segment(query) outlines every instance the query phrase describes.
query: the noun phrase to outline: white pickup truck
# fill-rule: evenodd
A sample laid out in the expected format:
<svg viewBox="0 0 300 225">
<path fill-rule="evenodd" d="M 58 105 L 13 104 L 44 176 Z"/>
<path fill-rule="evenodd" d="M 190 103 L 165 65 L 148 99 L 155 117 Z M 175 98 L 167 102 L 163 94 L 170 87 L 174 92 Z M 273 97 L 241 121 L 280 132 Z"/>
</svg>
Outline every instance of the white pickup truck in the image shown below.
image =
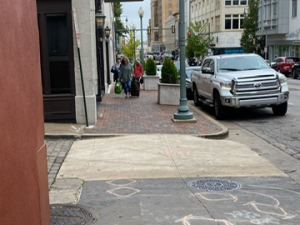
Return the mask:
<svg viewBox="0 0 300 225">
<path fill-rule="evenodd" d="M 286 77 L 282 74 L 277 72 L 269 67 L 267 63 L 258 55 L 254 54 L 235 54 L 233 55 L 220 55 L 207 57 L 203 62 L 201 69 L 197 71 L 193 71 L 191 76 L 192 90 L 194 98 L 194 103 L 198 106 L 204 103 L 214 107 L 215 115 L 216 119 L 222 119 L 226 118 L 226 114 L 229 107 L 234 108 L 255 108 L 272 107 L 273 114 L 282 116 L 286 114 L 288 105 L 289 92 Z"/>
</svg>

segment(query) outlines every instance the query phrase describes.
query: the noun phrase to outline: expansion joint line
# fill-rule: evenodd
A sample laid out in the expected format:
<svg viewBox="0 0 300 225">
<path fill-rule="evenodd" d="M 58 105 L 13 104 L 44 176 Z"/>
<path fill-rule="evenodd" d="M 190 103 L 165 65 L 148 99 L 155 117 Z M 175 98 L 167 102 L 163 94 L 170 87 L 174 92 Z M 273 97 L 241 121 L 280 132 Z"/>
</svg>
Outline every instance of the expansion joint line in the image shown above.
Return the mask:
<svg viewBox="0 0 300 225">
<path fill-rule="evenodd" d="M 182 181 L 185 185 L 190 191 L 192 194 L 198 201 L 200 203 L 210 216 L 211 218 L 215 219 L 208 209 L 207 208 L 203 203 L 201 200 L 187 184 L 184 178 L 180 172 L 180 171 L 176 163 L 171 151 L 169 150 L 171 149 L 168 143 L 168 141 L 165 136 L 163 136 L 166 144 L 167 145 L 167 149 L 169 154 L 171 157 L 177 171 Z"/>
</svg>

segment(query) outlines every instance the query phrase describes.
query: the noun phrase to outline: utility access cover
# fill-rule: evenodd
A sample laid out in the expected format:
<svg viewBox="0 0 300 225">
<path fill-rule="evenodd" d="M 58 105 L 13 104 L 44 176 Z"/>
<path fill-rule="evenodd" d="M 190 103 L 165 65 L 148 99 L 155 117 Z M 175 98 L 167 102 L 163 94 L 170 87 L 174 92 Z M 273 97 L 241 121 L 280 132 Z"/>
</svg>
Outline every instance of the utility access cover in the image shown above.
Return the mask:
<svg viewBox="0 0 300 225">
<path fill-rule="evenodd" d="M 207 192 L 221 192 L 237 190 L 241 188 L 242 186 L 242 185 L 236 182 L 228 180 L 222 179 L 201 179 L 197 180 L 189 181 L 187 185 L 192 188 Z"/>
<path fill-rule="evenodd" d="M 50 205 L 50 213 L 51 225 L 88 225 L 92 224 L 97 221 L 97 220 L 94 214 L 88 209 L 82 206 L 66 204 L 54 204 Z"/>
</svg>

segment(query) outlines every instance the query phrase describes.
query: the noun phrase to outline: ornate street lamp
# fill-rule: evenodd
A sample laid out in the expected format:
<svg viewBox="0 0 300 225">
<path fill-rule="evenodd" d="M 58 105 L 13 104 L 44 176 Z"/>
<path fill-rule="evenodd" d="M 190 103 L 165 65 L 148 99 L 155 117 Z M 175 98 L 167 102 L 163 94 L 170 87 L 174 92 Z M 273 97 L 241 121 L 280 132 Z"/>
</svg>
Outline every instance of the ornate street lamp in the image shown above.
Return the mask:
<svg viewBox="0 0 300 225">
<path fill-rule="evenodd" d="M 111 30 L 107 25 L 105 29 L 104 28 L 106 38 L 109 39 L 110 35 L 110 32 Z"/>
<path fill-rule="evenodd" d="M 144 57 L 143 42 L 143 30 L 142 23 L 142 19 L 144 15 L 144 9 L 143 11 L 142 7 L 140 7 L 138 13 L 140 18 L 141 28 L 141 44 L 140 59 L 143 66 L 143 68 L 145 68 L 144 61 Z"/>
<path fill-rule="evenodd" d="M 101 12 L 97 12 L 95 15 L 96 22 L 97 28 L 101 29 L 102 28 L 104 27 L 105 20 L 106 16 Z"/>
</svg>

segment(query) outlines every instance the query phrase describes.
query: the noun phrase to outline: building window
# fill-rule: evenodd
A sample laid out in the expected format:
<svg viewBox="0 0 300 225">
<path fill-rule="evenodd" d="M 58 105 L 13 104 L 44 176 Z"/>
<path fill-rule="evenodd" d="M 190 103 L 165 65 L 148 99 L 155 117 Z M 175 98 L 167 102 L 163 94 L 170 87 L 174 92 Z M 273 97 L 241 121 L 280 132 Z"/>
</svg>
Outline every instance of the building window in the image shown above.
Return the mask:
<svg viewBox="0 0 300 225">
<path fill-rule="evenodd" d="M 239 29 L 239 15 L 233 15 L 232 29 Z"/>
<path fill-rule="evenodd" d="M 216 27 L 216 31 L 219 31 L 220 29 L 220 16 L 216 16 L 215 21 Z"/>
<path fill-rule="evenodd" d="M 240 3 L 240 5 L 247 5 L 247 0 L 241 0 Z"/>
<path fill-rule="evenodd" d="M 225 15 L 225 29 L 231 29 L 231 15 Z"/>
<path fill-rule="evenodd" d="M 169 11 L 169 16 L 173 15 L 172 11 Z"/>
<path fill-rule="evenodd" d="M 172 8 L 172 3 L 169 3 L 169 8 Z"/>
<path fill-rule="evenodd" d="M 239 0 L 233 0 L 233 5 L 239 5 Z"/>
<path fill-rule="evenodd" d="M 155 39 L 154 37 L 155 41 L 159 41 L 159 36 L 158 32 L 155 32 Z"/>
<path fill-rule="evenodd" d="M 297 17 L 297 0 L 292 0 L 292 17 Z"/>
<path fill-rule="evenodd" d="M 225 5 L 231 5 L 231 0 L 225 0 Z"/>
<path fill-rule="evenodd" d="M 233 15 L 225 15 L 225 28 L 226 30 L 231 29 L 242 29 L 243 27 L 243 25 L 244 15 L 240 14 L 242 15 L 235 14 Z"/>
</svg>

